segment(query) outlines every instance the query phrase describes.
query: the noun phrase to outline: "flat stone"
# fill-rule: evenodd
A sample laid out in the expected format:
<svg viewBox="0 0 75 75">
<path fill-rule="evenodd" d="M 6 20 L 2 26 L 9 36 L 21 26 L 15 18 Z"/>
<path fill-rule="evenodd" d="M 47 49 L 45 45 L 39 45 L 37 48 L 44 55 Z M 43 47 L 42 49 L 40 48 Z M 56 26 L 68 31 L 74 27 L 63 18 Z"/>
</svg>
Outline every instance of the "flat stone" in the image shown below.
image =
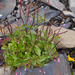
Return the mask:
<svg viewBox="0 0 75 75">
<path fill-rule="evenodd" d="M 60 35 L 61 36 L 61 40 L 60 43 L 57 44 L 56 48 L 71 48 L 75 47 L 75 39 L 74 34 L 75 36 L 75 31 L 63 28 L 61 28 L 60 33 L 67 31 L 67 32 Z M 52 30 L 55 31 L 55 30 L 60 28 L 61 27 L 56 27 L 52 25 Z M 59 40 L 56 41 L 55 39 L 54 43 L 55 45 L 58 41 Z M 40 30 L 42 26 L 39 26 L 38 30 Z M 48 26 L 44 26 L 44 29 L 48 28 L 46 27 Z"/>
<path fill-rule="evenodd" d="M 57 9 L 62 11 L 66 9 L 66 7 L 60 2 L 56 0 L 49 0 L 49 5 L 50 5 Z M 48 0 L 40 0 L 43 2 L 47 4 L 48 4 Z"/>
<path fill-rule="evenodd" d="M 70 16 L 75 17 L 75 14 L 73 12 L 67 11 L 63 11 L 63 14 L 66 16 Z"/>
</svg>

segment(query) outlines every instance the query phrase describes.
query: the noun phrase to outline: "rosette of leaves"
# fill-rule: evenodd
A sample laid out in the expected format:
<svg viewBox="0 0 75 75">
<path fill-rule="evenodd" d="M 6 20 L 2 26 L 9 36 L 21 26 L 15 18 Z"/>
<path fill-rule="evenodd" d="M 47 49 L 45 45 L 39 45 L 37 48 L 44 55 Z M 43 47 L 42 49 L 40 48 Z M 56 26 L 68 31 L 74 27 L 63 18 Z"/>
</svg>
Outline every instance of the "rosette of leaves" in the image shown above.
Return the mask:
<svg viewBox="0 0 75 75">
<path fill-rule="evenodd" d="M 33 68 L 38 66 L 41 67 L 48 62 L 49 62 L 49 59 L 54 60 L 52 59 L 58 56 L 57 53 L 56 48 L 53 46 L 55 46 L 48 37 L 48 35 L 46 35 L 46 30 L 43 29 L 42 32 L 41 30 L 39 35 L 37 31 L 36 33 L 35 30 L 32 30 L 32 26 L 30 25 L 28 26 L 28 30 L 25 31 L 25 27 L 28 25 L 22 25 L 21 27 L 17 27 L 16 29 L 12 34 L 12 36 L 9 32 L 7 35 L 8 35 L 8 39 L 4 41 L 2 48 L 4 51 L 3 56 L 4 54 L 5 60 L 5 61 L 7 64 L 8 65 L 12 68 L 15 67 L 19 68 L 21 66 L 25 67 L 23 68 L 31 67 Z M 41 35 L 41 31 L 44 35 L 42 38 Z M 54 38 L 57 38 L 56 34 Z M 52 36 L 53 38 L 53 35 Z"/>
</svg>

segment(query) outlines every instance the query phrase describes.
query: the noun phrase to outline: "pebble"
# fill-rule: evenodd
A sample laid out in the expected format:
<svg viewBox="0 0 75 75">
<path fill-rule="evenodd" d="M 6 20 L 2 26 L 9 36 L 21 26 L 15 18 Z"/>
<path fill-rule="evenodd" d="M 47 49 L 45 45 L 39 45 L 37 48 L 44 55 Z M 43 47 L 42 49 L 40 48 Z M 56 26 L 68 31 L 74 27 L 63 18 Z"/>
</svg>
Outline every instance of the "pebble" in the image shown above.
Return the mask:
<svg viewBox="0 0 75 75">
<path fill-rule="evenodd" d="M 16 19 L 16 17 L 12 17 L 8 19 L 8 22 L 11 23 L 15 21 Z"/>
<path fill-rule="evenodd" d="M 66 17 L 65 23 L 70 22 L 71 18 L 69 16 L 67 19 Z"/>
<path fill-rule="evenodd" d="M 67 29 L 72 25 L 71 22 L 66 23 L 62 24 L 59 26 L 61 27 L 65 24 L 64 28 L 68 28 Z"/>
<path fill-rule="evenodd" d="M 16 18 L 20 18 L 20 14 L 18 12 L 16 15 Z"/>
<path fill-rule="evenodd" d="M 12 16 L 10 13 L 8 16 L 7 14 L 7 19 L 11 18 Z"/>
<path fill-rule="evenodd" d="M 75 31 L 75 27 L 71 28 Z"/>
</svg>

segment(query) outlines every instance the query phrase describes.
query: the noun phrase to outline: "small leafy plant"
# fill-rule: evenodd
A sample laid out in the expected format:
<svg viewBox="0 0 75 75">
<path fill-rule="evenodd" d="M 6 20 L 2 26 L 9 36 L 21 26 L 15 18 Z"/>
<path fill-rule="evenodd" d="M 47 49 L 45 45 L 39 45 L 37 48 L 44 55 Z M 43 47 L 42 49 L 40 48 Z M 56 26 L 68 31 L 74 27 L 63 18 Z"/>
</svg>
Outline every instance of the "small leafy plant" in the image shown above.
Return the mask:
<svg viewBox="0 0 75 75">
<path fill-rule="evenodd" d="M 51 41 L 48 34 L 47 36 L 46 34 L 46 30 L 42 29 L 41 29 L 40 33 L 43 33 L 44 35 L 43 37 L 39 34 L 33 30 L 30 28 L 32 28 L 30 24 L 26 33 L 25 28 L 27 25 L 23 25 L 19 27 L 16 27 L 16 31 L 13 32 L 11 36 L 10 32 L 9 34 L 6 35 L 8 35 L 8 39 L 5 41 L 4 42 L 2 48 L 4 50 L 5 50 L 3 54 L 5 58 L 5 62 L 10 66 L 12 67 L 16 67 L 19 68 L 19 66 L 23 66 L 25 68 L 30 67 L 34 68 L 33 67 L 41 66 L 40 67 L 44 66 L 45 63 L 49 62 L 49 58 L 53 60 L 53 58 L 57 57 L 57 54 L 55 46 L 53 43 L 53 40 L 59 36 L 53 35 L 51 35 L 52 39 Z"/>
<path fill-rule="evenodd" d="M 32 25 L 29 25 L 29 26 L 26 24 L 21 25 L 18 27 L 15 28 L 17 29 L 13 32 L 12 33 L 12 28 L 10 27 L 9 26 L 11 26 L 8 22 L 8 28 L 8 29 L 10 33 L 6 34 L 7 35 L 7 39 L 5 40 L 4 41 L 2 48 L 4 51 L 3 56 L 4 54 L 5 62 L 6 64 L 12 68 L 12 69 L 17 67 L 19 70 L 22 65 L 25 69 L 25 70 L 30 67 L 34 68 L 35 67 L 42 67 L 51 60 L 48 59 L 54 60 L 52 59 L 54 59 L 58 56 L 57 52 L 55 47 L 56 47 L 56 46 L 59 42 L 55 45 L 54 46 L 54 42 L 52 41 L 60 39 L 59 38 L 59 31 L 57 32 L 52 30 L 51 27 L 52 26 L 48 26 L 45 30 L 44 28 L 44 24 L 43 26 L 38 32 L 38 26 L 39 28 L 38 24 L 36 27 L 37 31 L 35 31 Z M 42 19 L 43 20 L 45 20 L 44 16 Z M 33 18 L 35 17 L 33 16 L 32 16 Z M 40 22 L 42 22 L 41 19 Z M 19 22 L 18 19 L 17 21 Z M 59 30 L 62 28 L 58 29 Z M 37 18 L 36 20 L 38 20 Z M 43 37 L 42 35 L 43 33 Z"/>
</svg>

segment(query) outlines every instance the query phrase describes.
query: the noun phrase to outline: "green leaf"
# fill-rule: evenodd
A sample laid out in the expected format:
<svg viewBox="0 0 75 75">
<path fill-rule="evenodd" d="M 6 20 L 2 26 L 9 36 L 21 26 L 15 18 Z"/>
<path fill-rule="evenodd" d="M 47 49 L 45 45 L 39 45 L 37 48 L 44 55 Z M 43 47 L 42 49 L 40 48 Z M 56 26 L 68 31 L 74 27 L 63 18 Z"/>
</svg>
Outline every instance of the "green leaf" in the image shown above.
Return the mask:
<svg viewBox="0 0 75 75">
<path fill-rule="evenodd" d="M 10 50 L 12 46 L 12 43 L 8 43 L 8 49 Z"/>
<path fill-rule="evenodd" d="M 31 65 L 35 66 L 36 64 L 36 63 L 33 59 L 31 62 Z"/>
<path fill-rule="evenodd" d="M 29 25 L 28 27 L 30 30 L 31 26 L 31 25 Z"/>
<path fill-rule="evenodd" d="M 35 34 L 37 33 L 33 30 L 31 30 L 31 34 Z"/>
<path fill-rule="evenodd" d="M 41 62 L 45 60 L 47 58 L 45 56 L 41 56 L 39 59 L 39 62 Z"/>
<path fill-rule="evenodd" d="M 43 46 L 42 42 L 38 42 L 38 46 L 41 48 L 43 48 Z"/>
<path fill-rule="evenodd" d="M 40 56 L 41 55 L 41 51 L 39 47 L 37 46 L 35 46 L 34 50 L 37 55 Z"/>
</svg>

